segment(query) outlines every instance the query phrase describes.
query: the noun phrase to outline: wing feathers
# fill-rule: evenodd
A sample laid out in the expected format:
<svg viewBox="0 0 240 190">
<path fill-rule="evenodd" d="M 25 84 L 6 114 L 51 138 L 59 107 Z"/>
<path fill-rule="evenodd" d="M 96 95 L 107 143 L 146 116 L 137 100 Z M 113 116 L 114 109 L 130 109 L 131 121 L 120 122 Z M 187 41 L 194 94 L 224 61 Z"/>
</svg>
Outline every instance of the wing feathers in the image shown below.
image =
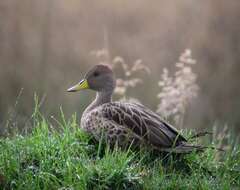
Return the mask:
<svg viewBox="0 0 240 190">
<path fill-rule="evenodd" d="M 176 143 L 181 142 L 187 140 L 179 134 L 176 129 L 169 125 L 165 122 L 156 114 L 149 109 L 141 105 L 137 104 L 122 102 L 123 103 L 117 102 L 119 103 L 113 103 L 109 104 L 103 108 L 103 116 L 109 120 L 111 120 L 117 124 L 125 127 L 131 130 L 138 136 L 143 138 L 155 146 L 160 147 L 171 147 L 175 141 Z"/>
</svg>

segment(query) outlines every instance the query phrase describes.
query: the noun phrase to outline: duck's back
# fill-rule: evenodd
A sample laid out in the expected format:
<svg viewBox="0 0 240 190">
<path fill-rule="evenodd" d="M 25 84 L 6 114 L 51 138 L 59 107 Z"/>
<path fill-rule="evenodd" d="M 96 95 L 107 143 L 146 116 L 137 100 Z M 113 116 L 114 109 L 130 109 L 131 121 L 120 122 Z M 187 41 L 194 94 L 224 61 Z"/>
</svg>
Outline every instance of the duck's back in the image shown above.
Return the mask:
<svg viewBox="0 0 240 190">
<path fill-rule="evenodd" d="M 103 134 L 112 143 L 118 143 L 123 144 L 127 142 L 128 143 L 132 141 L 139 142 L 146 144 L 150 144 L 155 147 L 160 148 L 169 148 L 175 146 L 187 141 L 183 136 L 182 137 L 176 129 L 161 119 L 161 117 L 149 109 L 140 104 L 135 103 L 123 102 L 109 102 L 101 105 L 83 114 L 81 121 L 81 127 L 86 131 L 94 135 L 98 140 Z"/>
</svg>

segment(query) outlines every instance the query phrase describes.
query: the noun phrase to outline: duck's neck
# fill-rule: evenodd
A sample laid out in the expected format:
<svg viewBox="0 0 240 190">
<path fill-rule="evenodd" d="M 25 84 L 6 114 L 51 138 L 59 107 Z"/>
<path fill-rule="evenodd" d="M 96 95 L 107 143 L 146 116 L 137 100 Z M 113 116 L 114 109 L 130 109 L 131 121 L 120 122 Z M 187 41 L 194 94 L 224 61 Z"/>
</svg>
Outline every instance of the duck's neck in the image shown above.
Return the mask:
<svg viewBox="0 0 240 190">
<path fill-rule="evenodd" d="M 103 92 L 105 91 L 101 92 L 97 92 L 96 97 L 94 101 L 95 105 L 98 106 L 102 104 L 107 103 L 112 101 L 112 91 Z"/>
<path fill-rule="evenodd" d="M 91 103 L 85 111 L 85 113 L 86 113 L 103 104 L 108 103 L 112 101 L 112 97 L 113 91 L 104 91 L 100 92 L 97 92 L 95 100 Z"/>
</svg>

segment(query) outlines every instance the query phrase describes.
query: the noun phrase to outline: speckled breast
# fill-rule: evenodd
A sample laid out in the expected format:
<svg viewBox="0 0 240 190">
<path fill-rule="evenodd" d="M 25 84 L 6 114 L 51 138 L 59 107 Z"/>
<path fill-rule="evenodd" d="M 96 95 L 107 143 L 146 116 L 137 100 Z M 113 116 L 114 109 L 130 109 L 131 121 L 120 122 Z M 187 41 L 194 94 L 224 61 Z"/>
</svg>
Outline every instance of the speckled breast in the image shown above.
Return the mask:
<svg viewBox="0 0 240 190">
<path fill-rule="evenodd" d="M 94 136 L 96 140 L 101 140 L 99 139 L 104 138 L 106 139 L 108 143 L 112 144 L 116 144 L 116 143 L 121 146 L 124 146 L 132 143 L 136 141 L 138 139 L 135 139 L 133 134 L 131 130 L 127 129 L 111 120 L 108 119 L 104 117 L 104 107 L 98 107 L 87 113 L 83 114 L 83 115 L 81 119 L 81 128 L 88 133 L 89 133 Z"/>
<path fill-rule="evenodd" d="M 100 128 L 103 128 L 103 120 L 102 122 L 103 118 L 101 112 L 98 111 L 100 110 L 95 109 L 87 113 L 84 113 L 81 119 L 81 127 L 84 131 L 92 133 L 98 132 L 96 131 Z"/>
</svg>

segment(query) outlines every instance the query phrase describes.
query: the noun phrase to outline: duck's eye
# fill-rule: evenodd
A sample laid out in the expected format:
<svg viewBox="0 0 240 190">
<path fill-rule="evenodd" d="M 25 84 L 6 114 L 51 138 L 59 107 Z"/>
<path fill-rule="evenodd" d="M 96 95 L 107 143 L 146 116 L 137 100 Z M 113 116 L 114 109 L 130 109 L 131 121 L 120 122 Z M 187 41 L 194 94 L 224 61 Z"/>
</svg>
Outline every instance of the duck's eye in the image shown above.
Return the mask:
<svg viewBox="0 0 240 190">
<path fill-rule="evenodd" d="M 94 77 L 95 77 L 99 76 L 99 72 L 95 72 L 93 73 Z"/>
</svg>

